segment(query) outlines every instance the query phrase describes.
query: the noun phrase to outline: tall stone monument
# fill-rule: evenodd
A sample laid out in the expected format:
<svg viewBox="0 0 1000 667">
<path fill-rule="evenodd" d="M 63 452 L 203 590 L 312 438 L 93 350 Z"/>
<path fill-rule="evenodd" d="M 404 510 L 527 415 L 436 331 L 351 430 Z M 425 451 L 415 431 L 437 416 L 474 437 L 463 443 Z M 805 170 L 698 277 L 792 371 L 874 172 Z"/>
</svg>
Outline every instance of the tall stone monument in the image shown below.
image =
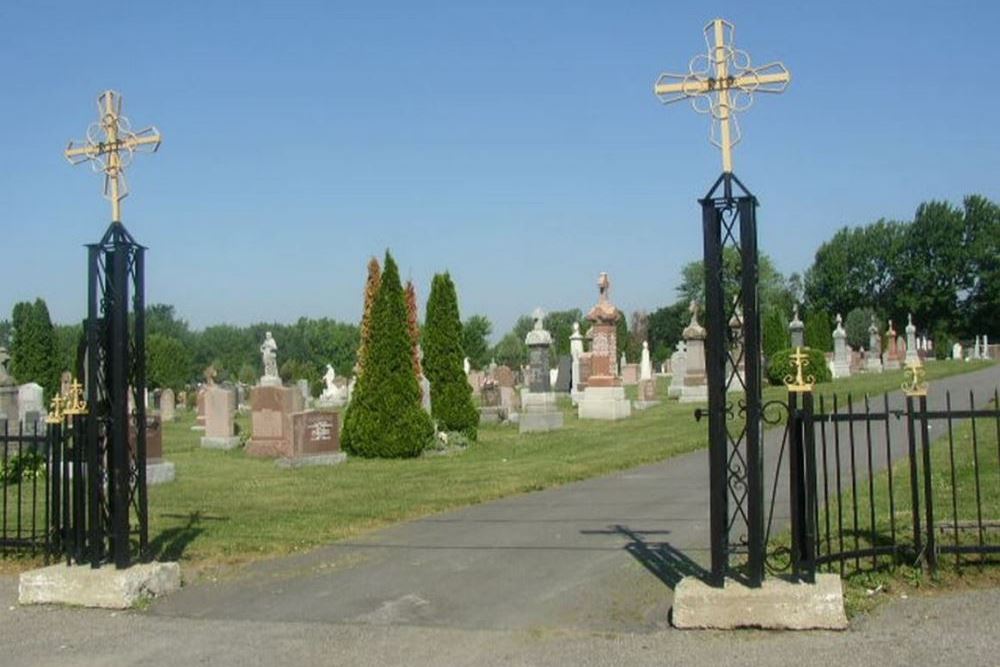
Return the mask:
<svg viewBox="0 0 1000 667">
<path fill-rule="evenodd" d="M 538 307 L 533 313 L 534 327 L 526 334 L 525 342 L 529 351 L 529 363 L 527 385 L 521 389 L 521 413 L 519 419 L 519 433 L 542 432 L 563 428 L 563 413 L 556 407 L 555 395 L 551 390 L 551 377 L 549 371 L 549 352 L 552 342 L 551 334 L 543 328 L 544 312 Z"/>
<path fill-rule="evenodd" d="M 881 356 L 881 338 L 875 318 L 875 314 L 872 314 L 871 323 L 868 329 L 869 335 L 869 347 L 866 361 L 865 370 L 869 372 L 880 373 L 883 371 Z"/>
<path fill-rule="evenodd" d="M 615 372 L 615 355 L 617 350 L 616 331 L 616 324 L 620 316 L 619 310 L 609 301 L 610 281 L 607 273 L 602 272 L 598 279 L 599 301 L 586 316 L 592 324 L 591 332 L 593 339 L 591 354 L 591 372 L 583 395 L 578 403 L 579 418 L 613 420 L 627 418 L 631 413 L 631 406 L 625 395 L 621 379 Z"/>
<path fill-rule="evenodd" d="M 240 438 L 235 434 L 234 425 L 234 420 L 236 409 L 236 395 L 234 390 L 213 384 L 207 388 L 204 394 L 205 414 L 205 434 L 201 439 L 201 446 L 206 448 L 230 450 L 240 445 Z"/>
<path fill-rule="evenodd" d="M 570 352 L 572 360 L 572 368 L 571 372 L 572 382 L 571 398 L 575 404 L 582 395 L 583 390 L 580 363 L 581 357 L 584 353 L 584 337 L 580 330 L 578 322 L 574 322 L 572 334 L 570 336 Z"/>
<path fill-rule="evenodd" d="M 671 369 L 671 380 L 668 389 L 668 398 L 679 398 L 682 392 L 683 382 L 686 370 L 687 347 L 685 340 L 681 340 L 676 343 L 675 350 L 672 354 L 670 363 Z"/>
<path fill-rule="evenodd" d="M 15 380 L 9 373 L 8 367 L 10 358 L 6 347 L 0 347 L 0 421 L 5 421 L 10 429 L 17 428 L 12 425 L 18 418 L 18 390 Z M 0 432 L 4 431 L 0 425 Z"/>
<path fill-rule="evenodd" d="M 905 328 L 906 344 L 905 363 L 908 365 L 912 363 L 917 363 L 920 361 L 916 335 L 916 329 L 912 319 L 912 314 L 908 314 L 908 323 Z"/>
<path fill-rule="evenodd" d="M 850 377 L 850 356 L 848 349 L 846 338 L 847 334 L 843 327 L 843 322 L 840 312 L 836 316 L 836 326 L 833 333 L 834 353 L 832 365 L 832 375 L 834 379 Z"/>
<path fill-rule="evenodd" d="M 656 402 L 656 391 L 655 380 L 653 377 L 652 366 L 648 343 L 647 341 L 643 341 L 643 345 L 639 367 L 638 396 L 636 407 L 648 407 Z"/>
<path fill-rule="evenodd" d="M 697 319 L 699 310 L 698 304 L 692 301 L 689 307 L 692 316 L 689 324 L 682 332 L 686 348 L 686 356 L 684 366 L 684 375 L 679 398 L 680 403 L 707 401 L 708 395 L 705 354 L 705 341 L 707 334 L 706 330 L 699 324 Z"/>
<path fill-rule="evenodd" d="M 799 306 L 796 302 L 793 312 L 793 318 L 789 323 L 788 327 L 790 334 L 791 349 L 805 347 L 804 340 L 804 324 L 801 320 L 799 314 Z"/>
<path fill-rule="evenodd" d="M 901 355 L 898 347 L 897 332 L 894 330 L 891 318 L 888 322 L 888 328 L 886 333 L 887 339 L 887 349 L 884 358 L 883 366 L 885 370 L 899 370 L 901 367 Z"/>
<path fill-rule="evenodd" d="M 303 412 L 305 407 L 302 393 L 296 388 L 282 386 L 276 359 L 277 346 L 270 332 L 267 332 L 260 349 L 262 354 L 264 373 L 258 386 L 253 387 L 250 394 L 251 408 L 251 438 L 246 447 L 246 453 L 251 456 L 270 457 L 288 456 L 293 448 L 293 428 L 292 413 Z"/>
</svg>

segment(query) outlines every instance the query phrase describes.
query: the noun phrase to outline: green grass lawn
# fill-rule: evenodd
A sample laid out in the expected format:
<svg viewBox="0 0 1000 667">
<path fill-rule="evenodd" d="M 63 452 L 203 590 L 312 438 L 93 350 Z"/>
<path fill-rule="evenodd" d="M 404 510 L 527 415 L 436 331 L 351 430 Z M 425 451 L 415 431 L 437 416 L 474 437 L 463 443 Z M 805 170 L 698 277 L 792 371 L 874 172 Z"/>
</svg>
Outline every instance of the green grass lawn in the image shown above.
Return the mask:
<svg viewBox="0 0 1000 667">
<path fill-rule="evenodd" d="M 310 548 L 394 522 L 625 469 L 705 447 L 707 443 L 706 424 L 693 420 L 694 405 L 666 401 L 621 422 L 580 421 L 565 401 L 565 427 L 560 431 L 519 436 L 516 426 L 491 425 L 481 428 L 479 442 L 458 454 L 407 460 L 350 460 L 338 466 L 280 470 L 270 461 L 247 458 L 240 449 L 226 452 L 199 448 L 200 433 L 190 430 L 194 415 L 184 412 L 180 421 L 164 426 L 164 455 L 177 466 L 177 481 L 150 489 L 150 538 L 158 558 L 183 560 L 194 566 L 243 561 Z M 875 393 L 898 388 L 903 380 L 901 371 L 874 376 L 862 376 L 817 388 L 817 394 Z M 983 364 L 936 362 L 928 366 L 928 379 L 979 369 Z M 765 399 L 785 397 L 784 388 L 768 388 Z M 660 394 L 665 396 L 666 382 L 661 380 Z M 245 432 L 249 425 L 241 418 L 241 426 Z"/>
</svg>

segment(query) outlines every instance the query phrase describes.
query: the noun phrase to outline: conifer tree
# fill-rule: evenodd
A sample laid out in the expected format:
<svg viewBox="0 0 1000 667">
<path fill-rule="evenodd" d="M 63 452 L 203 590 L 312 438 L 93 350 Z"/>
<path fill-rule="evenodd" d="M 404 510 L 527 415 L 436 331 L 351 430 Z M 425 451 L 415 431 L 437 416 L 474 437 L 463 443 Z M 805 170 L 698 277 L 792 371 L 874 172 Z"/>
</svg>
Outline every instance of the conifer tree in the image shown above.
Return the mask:
<svg viewBox="0 0 1000 667">
<path fill-rule="evenodd" d="M 381 280 L 381 269 L 377 259 L 373 256 L 368 263 L 368 274 L 365 287 L 364 298 L 364 306 L 361 324 L 360 342 L 357 355 L 357 374 L 361 375 L 364 368 L 371 332 L 371 322 L 373 306 L 378 293 Z"/>
<path fill-rule="evenodd" d="M 424 343 L 424 369 L 431 386 L 431 409 L 439 430 L 461 432 L 471 440 L 476 440 L 479 416 L 472 399 L 472 392 L 464 371 L 463 330 L 459 314 L 456 291 L 451 276 L 447 273 L 434 275 L 426 312 Z"/>
<path fill-rule="evenodd" d="M 22 302 L 15 305 L 12 313 L 11 374 L 21 383 L 35 382 L 43 387 L 47 396 L 52 397 L 58 388 L 59 373 L 54 330 L 46 303 L 39 297 L 34 303 Z"/>
<path fill-rule="evenodd" d="M 407 325 L 412 345 L 411 350 L 413 366 L 415 375 L 419 378 L 424 374 L 421 365 L 420 331 L 418 311 L 415 288 L 411 281 L 407 281 L 406 285 Z"/>
<path fill-rule="evenodd" d="M 371 310 L 370 327 L 363 373 L 359 375 L 351 401 L 346 412 L 341 440 L 343 449 L 350 454 L 367 457 L 410 457 L 419 455 L 433 438 L 433 425 L 420 403 L 420 390 L 412 362 L 412 340 L 408 329 L 406 299 L 395 262 L 387 251 L 379 288 Z"/>
</svg>

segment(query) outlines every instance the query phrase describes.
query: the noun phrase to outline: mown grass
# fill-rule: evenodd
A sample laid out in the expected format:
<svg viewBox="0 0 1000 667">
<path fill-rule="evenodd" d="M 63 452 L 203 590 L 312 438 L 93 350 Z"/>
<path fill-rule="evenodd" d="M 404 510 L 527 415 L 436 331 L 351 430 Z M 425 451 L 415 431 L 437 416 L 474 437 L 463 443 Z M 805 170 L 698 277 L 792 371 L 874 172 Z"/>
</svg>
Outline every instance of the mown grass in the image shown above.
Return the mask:
<svg viewBox="0 0 1000 667">
<path fill-rule="evenodd" d="M 191 431 L 193 413 L 182 413 L 179 421 L 164 425 L 164 454 L 176 466 L 177 480 L 151 489 L 149 498 L 151 547 L 156 558 L 183 560 L 188 572 L 227 563 L 236 563 L 308 549 L 395 522 L 517 494 L 546 488 L 658 461 L 707 446 L 706 423 L 693 420 L 695 405 L 666 401 L 621 422 L 580 421 L 564 398 L 565 426 L 561 431 L 519 436 L 516 426 L 484 425 L 478 442 L 458 454 L 406 460 L 350 460 L 338 466 L 281 470 L 271 461 L 248 458 L 241 449 L 225 452 L 200 448 L 200 432 Z M 897 389 L 903 380 L 901 371 L 874 376 L 861 376 L 817 388 L 818 394 L 875 393 Z M 928 366 L 929 379 L 980 369 L 985 364 L 937 362 Z M 770 388 L 764 393 L 767 400 L 785 397 L 783 388 Z M 238 421 L 243 432 L 249 432 L 248 420 L 243 416 Z M 666 393 L 666 380 L 660 380 L 660 396 Z"/>
</svg>

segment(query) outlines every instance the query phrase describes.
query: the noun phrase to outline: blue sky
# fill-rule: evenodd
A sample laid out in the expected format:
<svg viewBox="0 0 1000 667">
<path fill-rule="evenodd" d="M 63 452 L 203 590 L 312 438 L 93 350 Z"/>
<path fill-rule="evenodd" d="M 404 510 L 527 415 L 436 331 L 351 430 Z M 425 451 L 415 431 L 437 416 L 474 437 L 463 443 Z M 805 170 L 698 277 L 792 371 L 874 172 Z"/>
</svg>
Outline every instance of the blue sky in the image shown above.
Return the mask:
<svg viewBox="0 0 1000 667">
<path fill-rule="evenodd" d="M 611 273 L 613 298 L 625 311 L 673 303 L 680 267 L 702 253 L 697 201 L 721 170 L 718 151 L 707 143 L 708 120 L 681 103 L 663 108 L 651 93 L 659 71 L 685 71 L 690 57 L 704 50 L 701 29 L 716 14 L 736 23 L 736 41 L 758 64 L 779 58 L 792 70 L 793 82 L 784 96 L 763 96 L 741 120 L 745 139 L 735 152 L 735 172 L 760 197 L 760 245 L 785 273 L 807 269 L 817 246 L 842 225 L 911 216 L 918 203 L 933 198 L 955 201 L 972 192 L 999 199 L 1000 146 L 993 116 L 1000 97 L 992 78 L 999 61 L 987 30 L 1000 18 L 998 4 L 969 2 L 707 3 L 683 2 L 205 2 L 117 3 L 109 16 L 99 4 L 6 1 L 0 7 L 0 302 L 1 317 L 19 300 L 43 296 L 58 322 L 84 316 L 84 244 L 98 239 L 110 219 L 99 176 L 65 162 L 60 151 L 96 118 L 95 96 L 106 87 L 122 92 L 133 125 L 157 124 L 165 139 L 158 155 L 138 157 L 128 174 L 132 194 L 123 204 L 123 221 L 148 247 L 147 300 L 171 303 L 194 325 L 294 319 L 301 315 L 357 321 L 367 259 L 389 247 L 424 302 L 433 272 L 450 269 L 458 287 L 463 316 L 484 312 L 501 335 L 521 313 L 592 305 L 599 271 Z"/>
</svg>

